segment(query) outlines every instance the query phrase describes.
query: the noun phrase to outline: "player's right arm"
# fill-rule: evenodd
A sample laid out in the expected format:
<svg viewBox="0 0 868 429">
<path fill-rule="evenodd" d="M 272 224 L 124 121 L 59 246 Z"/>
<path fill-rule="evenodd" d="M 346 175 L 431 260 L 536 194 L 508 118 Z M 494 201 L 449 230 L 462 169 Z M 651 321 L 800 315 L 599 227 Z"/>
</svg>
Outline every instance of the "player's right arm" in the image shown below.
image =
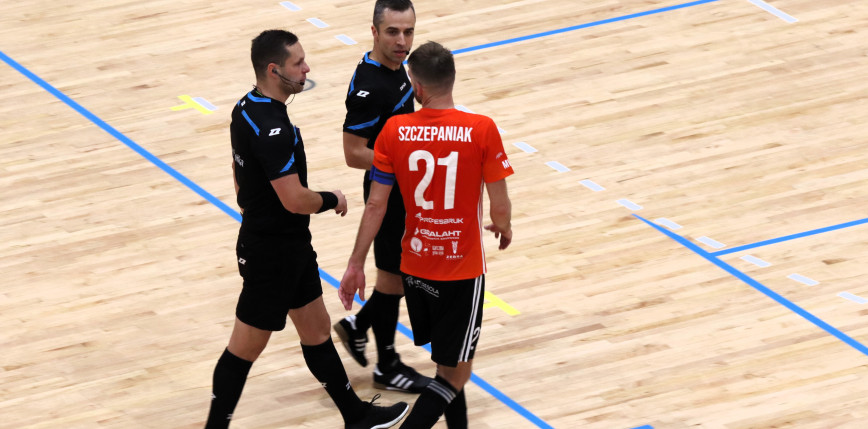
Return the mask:
<svg viewBox="0 0 868 429">
<path fill-rule="evenodd" d="M 343 149 L 347 166 L 354 168 L 365 170 L 370 170 L 373 162 L 374 155 L 374 151 L 367 147 L 369 139 L 347 132 L 343 132 Z"/>
</svg>

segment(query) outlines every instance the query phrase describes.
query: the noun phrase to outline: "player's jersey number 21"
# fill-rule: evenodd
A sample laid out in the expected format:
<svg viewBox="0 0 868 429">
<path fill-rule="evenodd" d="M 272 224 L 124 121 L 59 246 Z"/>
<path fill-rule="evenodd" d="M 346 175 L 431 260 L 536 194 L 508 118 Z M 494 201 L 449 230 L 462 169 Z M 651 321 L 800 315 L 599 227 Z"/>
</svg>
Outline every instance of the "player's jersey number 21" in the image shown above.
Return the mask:
<svg viewBox="0 0 868 429">
<path fill-rule="evenodd" d="M 424 194 L 426 190 L 431 183 L 434 175 L 435 164 L 435 160 L 432 154 L 425 150 L 416 150 L 409 155 L 409 171 L 420 171 L 420 161 L 424 161 L 424 174 L 421 180 L 416 187 L 414 194 L 415 204 L 425 210 L 430 210 L 434 209 L 434 202 L 425 199 Z M 454 209 L 454 203 L 458 158 L 458 152 L 452 151 L 445 157 L 436 160 L 436 166 L 446 166 L 445 183 L 443 201 L 443 209 Z"/>
</svg>

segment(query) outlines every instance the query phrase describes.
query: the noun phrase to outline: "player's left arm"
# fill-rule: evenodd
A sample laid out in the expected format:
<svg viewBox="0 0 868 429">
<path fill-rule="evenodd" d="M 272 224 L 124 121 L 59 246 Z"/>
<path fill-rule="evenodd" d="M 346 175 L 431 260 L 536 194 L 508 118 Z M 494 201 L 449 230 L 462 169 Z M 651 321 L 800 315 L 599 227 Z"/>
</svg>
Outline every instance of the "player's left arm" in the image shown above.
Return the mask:
<svg viewBox="0 0 868 429">
<path fill-rule="evenodd" d="M 500 239 L 499 249 L 502 250 L 507 248 L 511 244 L 513 234 L 511 227 L 511 201 L 508 195 L 507 187 L 505 178 L 491 183 L 486 183 L 486 188 L 489 198 L 490 204 L 489 213 L 493 224 L 485 226 L 485 229 L 494 232 L 495 237 Z"/>
</svg>

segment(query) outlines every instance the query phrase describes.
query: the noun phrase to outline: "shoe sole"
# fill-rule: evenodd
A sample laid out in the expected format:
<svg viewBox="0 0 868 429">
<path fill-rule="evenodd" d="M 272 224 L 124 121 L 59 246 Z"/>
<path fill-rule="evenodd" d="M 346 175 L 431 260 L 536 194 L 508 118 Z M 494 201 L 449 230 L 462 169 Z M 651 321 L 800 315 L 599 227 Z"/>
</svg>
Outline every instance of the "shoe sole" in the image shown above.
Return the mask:
<svg viewBox="0 0 868 429">
<path fill-rule="evenodd" d="M 367 367 L 367 362 L 362 362 L 358 360 L 355 356 L 353 349 L 352 351 L 351 341 L 348 333 L 340 323 L 333 324 L 333 328 L 341 340 L 341 342 L 346 350 L 350 355 L 357 363 L 363 367 Z"/>
<path fill-rule="evenodd" d="M 409 405 L 405 405 L 403 410 L 401 414 L 391 421 L 386 423 L 379 424 L 371 427 L 371 429 L 380 429 L 389 428 L 393 426 L 399 422 L 407 413 L 409 409 Z"/>
</svg>

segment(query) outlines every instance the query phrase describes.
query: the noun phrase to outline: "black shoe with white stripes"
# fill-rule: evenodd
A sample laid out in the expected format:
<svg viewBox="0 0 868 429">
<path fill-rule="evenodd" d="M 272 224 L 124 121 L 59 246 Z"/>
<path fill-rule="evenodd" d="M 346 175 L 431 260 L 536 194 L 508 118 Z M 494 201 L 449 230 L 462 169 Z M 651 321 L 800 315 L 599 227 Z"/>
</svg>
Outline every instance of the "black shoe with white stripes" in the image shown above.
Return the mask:
<svg viewBox="0 0 868 429">
<path fill-rule="evenodd" d="M 399 402 L 390 406 L 385 407 L 376 405 L 373 403 L 381 396 L 377 393 L 370 402 L 363 402 L 366 408 L 364 417 L 359 421 L 344 425 L 346 429 L 382 429 L 391 427 L 398 423 L 406 414 L 409 408 L 408 404 L 404 402 Z"/>
<path fill-rule="evenodd" d="M 356 316 L 352 315 L 344 318 L 333 326 L 343 345 L 353 358 L 363 367 L 367 366 L 368 362 L 365 356 L 365 351 L 368 340 L 367 332 L 356 329 Z"/>
<path fill-rule="evenodd" d="M 373 378 L 374 382 L 374 387 L 381 389 L 405 392 L 410 393 L 421 393 L 428 385 L 432 379 L 420 374 L 412 368 L 407 366 L 400 361 L 399 357 L 396 357 L 395 361 L 387 367 L 380 368 L 381 363 L 375 366 Z"/>
</svg>

